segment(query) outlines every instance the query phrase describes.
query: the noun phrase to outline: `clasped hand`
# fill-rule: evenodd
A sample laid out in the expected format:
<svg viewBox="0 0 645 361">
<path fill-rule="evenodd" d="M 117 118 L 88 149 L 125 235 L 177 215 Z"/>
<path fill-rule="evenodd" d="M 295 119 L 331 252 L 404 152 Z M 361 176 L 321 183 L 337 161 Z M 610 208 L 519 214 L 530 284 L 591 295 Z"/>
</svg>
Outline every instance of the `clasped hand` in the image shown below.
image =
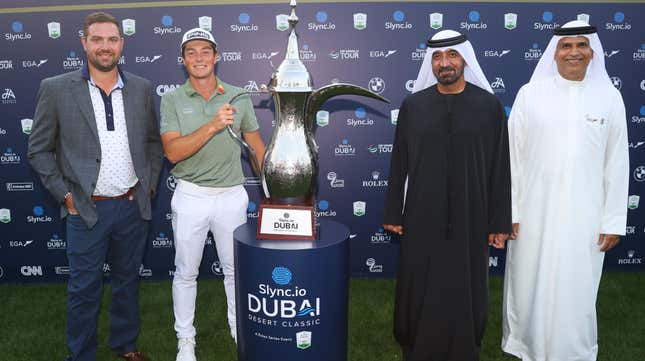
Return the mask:
<svg viewBox="0 0 645 361">
<path fill-rule="evenodd" d="M 236 108 L 230 104 L 227 103 L 219 108 L 215 116 L 211 121 L 215 131 L 219 131 L 223 129 L 228 125 L 234 124 L 234 115 L 236 111 Z"/>
<path fill-rule="evenodd" d="M 499 249 L 503 249 L 505 245 L 505 241 L 509 238 L 509 234 L 501 233 L 497 233 L 495 234 L 491 233 L 488 237 L 488 244 L 491 246 Z M 398 235 L 403 235 L 403 226 L 401 225 L 383 224 L 384 230 L 394 233 Z"/>
</svg>

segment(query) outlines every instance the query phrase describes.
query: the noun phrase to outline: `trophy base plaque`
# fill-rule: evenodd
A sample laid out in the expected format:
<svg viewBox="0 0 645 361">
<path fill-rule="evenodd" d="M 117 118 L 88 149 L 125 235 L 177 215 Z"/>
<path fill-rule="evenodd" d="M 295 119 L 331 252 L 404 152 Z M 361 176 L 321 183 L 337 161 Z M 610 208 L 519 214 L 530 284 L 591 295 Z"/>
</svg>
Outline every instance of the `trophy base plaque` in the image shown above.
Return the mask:
<svg viewBox="0 0 645 361">
<path fill-rule="evenodd" d="M 315 223 L 315 198 L 308 198 L 301 202 L 293 204 L 286 204 L 274 202 L 270 199 L 262 199 L 259 209 L 259 215 L 257 231 L 256 235 L 257 239 L 280 240 L 316 240 Z"/>
</svg>

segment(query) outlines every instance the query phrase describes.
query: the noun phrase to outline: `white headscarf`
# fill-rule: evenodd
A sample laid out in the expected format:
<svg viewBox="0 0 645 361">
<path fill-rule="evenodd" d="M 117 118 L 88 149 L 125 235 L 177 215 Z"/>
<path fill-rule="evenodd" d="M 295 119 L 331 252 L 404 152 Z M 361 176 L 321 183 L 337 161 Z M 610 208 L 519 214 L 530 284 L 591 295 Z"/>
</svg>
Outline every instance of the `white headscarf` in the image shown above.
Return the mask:
<svg viewBox="0 0 645 361">
<path fill-rule="evenodd" d="M 449 49 L 455 50 L 461 55 L 465 62 L 464 74 L 465 80 L 491 93 L 494 93 L 489 83 L 477 61 L 473 47 L 466 37 L 458 32 L 453 30 L 444 30 L 435 34 L 428 42 L 428 46 L 424 60 L 413 88 L 413 94 L 436 84 L 437 80 L 432 70 L 432 53 L 437 50 L 442 51 Z"/>
<path fill-rule="evenodd" d="M 613 86 L 605 67 L 605 57 L 603 48 L 594 27 L 591 27 L 588 23 L 581 20 L 575 20 L 566 23 L 560 29 L 570 29 L 566 35 L 554 35 L 548 45 L 537 65 L 530 80 L 532 82 L 548 78 L 552 78 L 558 74 L 557 64 L 554 57 L 556 52 L 558 43 L 562 38 L 567 37 L 583 36 L 587 38 L 593 51 L 593 57 L 588 66 L 586 72 L 585 79 Z M 553 32 L 558 33 L 558 28 Z"/>
</svg>

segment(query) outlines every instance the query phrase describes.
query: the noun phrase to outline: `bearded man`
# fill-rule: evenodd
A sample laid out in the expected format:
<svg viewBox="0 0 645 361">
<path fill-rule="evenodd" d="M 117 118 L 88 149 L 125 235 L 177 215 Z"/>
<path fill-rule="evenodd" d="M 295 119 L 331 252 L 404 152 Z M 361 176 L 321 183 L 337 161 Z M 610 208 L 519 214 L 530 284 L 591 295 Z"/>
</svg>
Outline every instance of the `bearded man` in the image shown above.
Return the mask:
<svg viewBox="0 0 645 361">
<path fill-rule="evenodd" d="M 428 42 L 427 52 L 412 94 L 401 105 L 396 129 L 385 208 L 384 229 L 402 235 L 394 320 L 394 335 L 401 346 L 405 361 L 478 361 L 486 320 L 488 301 L 488 263 L 489 245 L 502 249 L 511 230 L 511 201 L 508 138 L 504 107 L 495 96 L 475 57 L 473 47 L 463 34 L 450 30 L 444 30 L 434 35 Z"/>
<path fill-rule="evenodd" d="M 97 319 L 103 291 L 103 266 L 106 261 L 111 267 L 110 346 L 114 354 L 131 361 L 147 360 L 135 347 L 140 328 L 138 293 L 139 273 L 145 247 L 151 213 L 151 197 L 156 189 L 163 158 L 151 83 L 147 80 L 121 70 L 118 65 L 124 42 L 119 22 L 111 15 L 103 12 L 89 14 L 85 19 L 81 41 L 88 60 L 82 69 L 43 80 L 38 93 L 33 127 L 28 144 L 28 155 L 31 166 L 39 174 L 43 184 L 60 205 L 61 217 L 66 219 L 67 255 L 70 271 L 67 310 L 67 344 L 71 355 L 66 359 L 72 361 L 96 361 Z"/>
</svg>

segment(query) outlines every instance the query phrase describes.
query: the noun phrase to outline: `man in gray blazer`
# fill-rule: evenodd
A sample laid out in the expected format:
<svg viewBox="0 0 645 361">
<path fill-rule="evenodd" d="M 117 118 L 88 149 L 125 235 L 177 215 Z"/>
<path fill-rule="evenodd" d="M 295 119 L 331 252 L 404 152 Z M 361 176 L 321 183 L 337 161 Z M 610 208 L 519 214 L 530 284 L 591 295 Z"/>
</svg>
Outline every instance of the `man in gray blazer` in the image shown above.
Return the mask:
<svg viewBox="0 0 645 361">
<path fill-rule="evenodd" d="M 88 60 L 82 69 L 43 80 L 38 93 L 32 133 L 29 139 L 28 157 L 33 168 L 40 176 L 43 184 L 61 205 L 61 217 L 66 218 L 67 254 L 70 270 L 67 311 L 67 343 L 71 355 L 66 359 L 72 361 L 96 361 L 96 333 L 98 312 L 102 297 L 103 265 L 106 261 L 111 267 L 112 298 L 110 308 L 110 346 L 115 354 L 129 361 L 147 360 L 146 356 L 136 350 L 136 341 L 140 328 L 138 294 L 139 275 L 151 214 L 150 198 L 156 188 L 163 157 L 150 82 L 133 74 L 123 72 L 117 65 L 122 52 L 124 41 L 118 21 L 111 15 L 104 13 L 92 13 L 85 18 L 81 41 Z"/>
</svg>

